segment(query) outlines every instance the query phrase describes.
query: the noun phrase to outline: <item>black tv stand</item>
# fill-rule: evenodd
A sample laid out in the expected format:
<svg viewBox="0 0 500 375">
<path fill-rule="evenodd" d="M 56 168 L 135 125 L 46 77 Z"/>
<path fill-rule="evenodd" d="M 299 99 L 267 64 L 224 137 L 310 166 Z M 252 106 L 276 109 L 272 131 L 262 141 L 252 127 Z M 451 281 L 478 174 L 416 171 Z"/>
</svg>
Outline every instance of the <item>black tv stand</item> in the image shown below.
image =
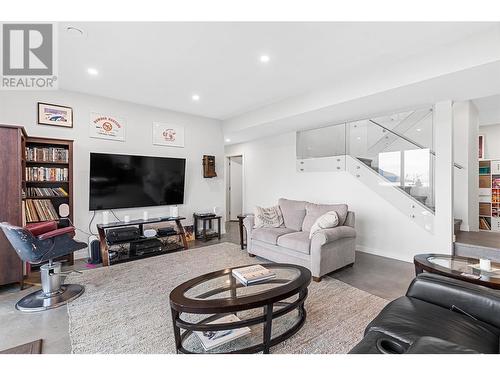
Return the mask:
<svg viewBox="0 0 500 375">
<path fill-rule="evenodd" d="M 163 254 L 169 252 L 188 249 L 188 245 L 184 229 L 181 222 L 186 217 L 162 217 L 158 218 L 153 218 L 146 220 L 133 220 L 128 222 L 120 221 L 107 224 L 98 224 L 97 226 L 100 243 L 101 254 L 103 262 L 103 266 L 107 266 L 118 263 L 140 259 L 147 257 Z M 163 222 L 176 222 L 177 232 L 161 235 L 157 235 L 156 238 L 161 239 L 167 238 L 173 236 L 178 236 L 180 242 L 178 246 L 164 244 L 164 245 L 160 251 L 150 252 L 146 252 L 140 255 L 130 255 L 114 260 L 110 260 L 110 245 L 106 239 L 106 231 L 113 228 L 129 226 L 138 226 L 141 237 L 138 239 L 114 242 L 112 246 L 117 245 L 149 240 L 144 235 L 144 225 L 156 223 L 160 223 Z"/>
</svg>

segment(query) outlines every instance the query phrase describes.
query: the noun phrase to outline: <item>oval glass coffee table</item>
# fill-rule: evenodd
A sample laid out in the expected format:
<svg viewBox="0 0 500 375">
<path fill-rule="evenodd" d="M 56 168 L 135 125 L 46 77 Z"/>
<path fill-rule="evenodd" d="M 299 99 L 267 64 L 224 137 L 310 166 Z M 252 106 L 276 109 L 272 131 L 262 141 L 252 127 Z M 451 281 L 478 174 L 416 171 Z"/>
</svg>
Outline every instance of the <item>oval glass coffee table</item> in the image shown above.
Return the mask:
<svg viewBox="0 0 500 375">
<path fill-rule="evenodd" d="M 421 254 L 414 257 L 414 262 L 416 275 L 425 271 L 442 275 L 495 289 L 500 289 L 500 264 L 491 262 L 492 269 L 489 271 L 479 269 L 479 259 L 441 254 Z"/>
<path fill-rule="evenodd" d="M 276 277 L 250 286 L 245 286 L 232 276 L 232 269 L 246 267 L 242 266 L 221 270 L 196 277 L 176 287 L 170 294 L 170 301 L 176 349 L 176 353 L 255 353 L 260 352 L 269 353 L 270 348 L 289 338 L 301 329 L 306 319 L 305 301 L 307 297 L 311 274 L 309 270 L 297 265 L 273 263 L 262 266 L 275 272 Z M 208 350 L 201 344 L 200 335 L 205 339 L 216 336 L 222 337 L 237 332 L 245 332 L 241 336 Z"/>
</svg>

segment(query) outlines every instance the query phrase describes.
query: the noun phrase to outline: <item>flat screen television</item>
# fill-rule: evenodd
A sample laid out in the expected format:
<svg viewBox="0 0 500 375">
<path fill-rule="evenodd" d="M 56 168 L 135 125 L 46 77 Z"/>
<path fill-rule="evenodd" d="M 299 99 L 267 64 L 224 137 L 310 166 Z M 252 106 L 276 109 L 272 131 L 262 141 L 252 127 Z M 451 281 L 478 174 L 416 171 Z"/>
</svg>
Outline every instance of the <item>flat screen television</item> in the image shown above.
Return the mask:
<svg viewBox="0 0 500 375">
<path fill-rule="evenodd" d="M 153 206 L 182 204 L 184 200 L 185 166 L 185 159 L 114 154 L 90 153 L 90 189 L 89 210 L 97 210 Z"/>
</svg>

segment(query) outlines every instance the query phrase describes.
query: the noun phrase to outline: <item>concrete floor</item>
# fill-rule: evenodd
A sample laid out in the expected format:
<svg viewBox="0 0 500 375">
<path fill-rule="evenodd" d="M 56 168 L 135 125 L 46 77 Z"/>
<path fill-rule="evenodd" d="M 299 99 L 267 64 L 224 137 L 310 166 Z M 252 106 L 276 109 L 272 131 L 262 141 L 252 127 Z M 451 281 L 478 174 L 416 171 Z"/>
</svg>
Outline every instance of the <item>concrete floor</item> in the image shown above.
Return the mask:
<svg viewBox="0 0 500 375">
<path fill-rule="evenodd" d="M 63 307 L 39 313 L 21 313 L 15 309 L 15 303 L 25 295 L 34 291 L 40 287 L 31 287 L 22 291 L 17 287 L 10 287 L 0 288 L 0 351 L 15 346 L 39 339 L 43 339 L 42 353 L 70 353 L 71 349 L 68 331 L 68 320 L 67 309 Z M 330 275 L 357 288 L 386 299 L 391 300 L 405 294 L 407 288 L 414 275 L 414 269 L 412 264 L 369 254 L 357 252 L 354 266 L 334 273 Z M 227 231 L 220 242 L 227 242 L 239 243 L 238 223 L 231 222 L 226 225 Z M 219 241 L 215 239 L 206 243 L 198 241 L 191 243 L 191 247 L 200 247 L 218 243 Z M 74 264 L 76 269 L 85 269 L 84 261 L 78 261 Z"/>
<path fill-rule="evenodd" d="M 500 251 L 500 232 L 492 232 L 480 231 L 476 232 L 458 231 L 456 234 L 456 242 L 465 244 L 474 245 L 485 247 L 489 247 L 497 249 Z"/>
<path fill-rule="evenodd" d="M 474 232 L 458 231 L 456 234 L 456 241 L 454 245 L 454 253 L 457 255 L 479 259 L 480 258 L 486 258 L 496 262 L 500 262 L 500 233 L 483 231 Z"/>
</svg>

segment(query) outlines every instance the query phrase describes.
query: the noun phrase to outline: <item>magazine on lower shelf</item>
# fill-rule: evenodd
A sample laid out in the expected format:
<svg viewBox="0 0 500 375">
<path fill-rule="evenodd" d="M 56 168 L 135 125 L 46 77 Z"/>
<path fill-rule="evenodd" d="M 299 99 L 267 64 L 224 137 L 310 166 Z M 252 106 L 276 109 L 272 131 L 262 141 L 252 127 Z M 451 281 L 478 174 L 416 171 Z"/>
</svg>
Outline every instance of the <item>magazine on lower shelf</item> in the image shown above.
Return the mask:
<svg viewBox="0 0 500 375">
<path fill-rule="evenodd" d="M 264 267 L 260 265 L 251 266 L 235 269 L 232 270 L 232 275 L 237 279 L 243 284 L 247 286 L 256 283 L 271 279 L 277 276 L 273 271 L 269 270 Z"/>
<path fill-rule="evenodd" d="M 251 332 L 250 328 L 246 327 L 241 328 L 219 331 L 194 331 L 195 335 L 199 338 L 205 350 L 207 351 L 229 342 L 249 334 Z M 238 322 L 241 321 L 236 315 L 232 314 L 231 315 L 227 315 L 217 319 L 207 324 L 218 324 Z"/>
</svg>

